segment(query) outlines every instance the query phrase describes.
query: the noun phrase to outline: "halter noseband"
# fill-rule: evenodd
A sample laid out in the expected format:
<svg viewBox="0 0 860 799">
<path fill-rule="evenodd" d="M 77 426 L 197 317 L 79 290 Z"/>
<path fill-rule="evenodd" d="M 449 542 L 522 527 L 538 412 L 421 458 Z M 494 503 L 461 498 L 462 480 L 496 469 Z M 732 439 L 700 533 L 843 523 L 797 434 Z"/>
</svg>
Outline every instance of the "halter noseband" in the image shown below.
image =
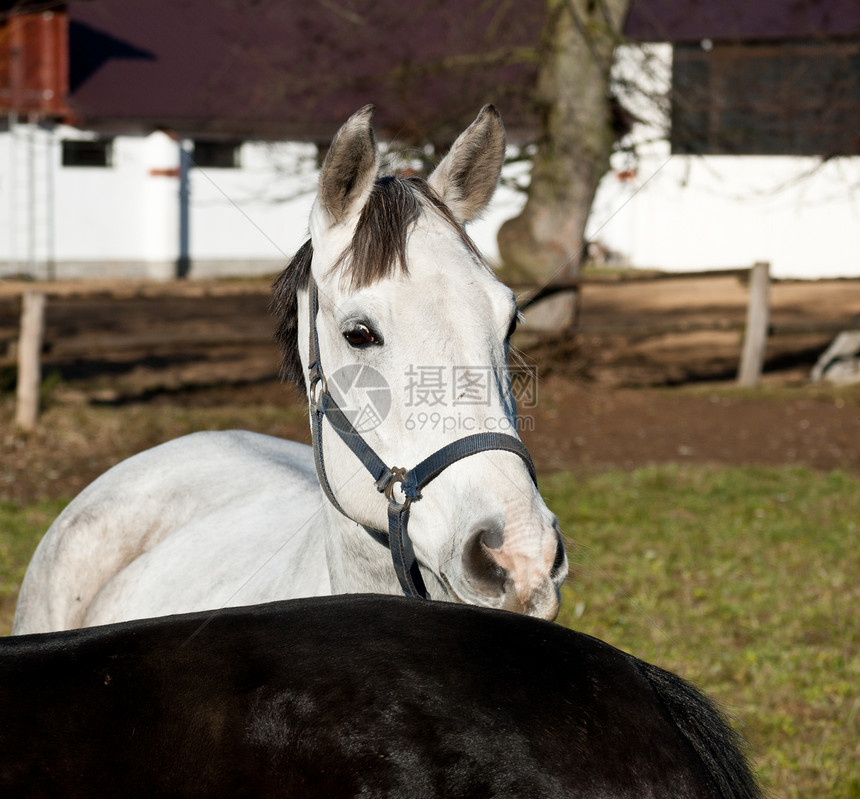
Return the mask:
<svg viewBox="0 0 860 799">
<path fill-rule="evenodd" d="M 483 432 L 464 437 L 440 448 L 411 469 L 388 466 L 361 436 L 330 394 L 321 363 L 316 320 L 318 309 L 318 292 L 316 282 L 312 280 L 310 303 L 310 361 L 308 371 L 309 408 L 315 464 L 320 484 L 327 498 L 340 513 L 350 518 L 336 498 L 326 475 L 322 445 L 323 419 L 327 418 L 330 424 L 374 478 L 376 489 L 388 499 L 388 533 L 364 526 L 365 530 L 376 540 L 390 549 L 394 568 L 405 596 L 428 598 L 426 587 L 418 566 L 407 528 L 411 503 L 421 498 L 421 490 L 451 464 L 473 454 L 489 450 L 505 450 L 519 455 L 524 461 L 536 485 L 536 473 L 529 452 L 517 437 L 497 432 Z M 402 502 L 396 498 L 394 490 L 398 483 L 404 498 Z"/>
</svg>

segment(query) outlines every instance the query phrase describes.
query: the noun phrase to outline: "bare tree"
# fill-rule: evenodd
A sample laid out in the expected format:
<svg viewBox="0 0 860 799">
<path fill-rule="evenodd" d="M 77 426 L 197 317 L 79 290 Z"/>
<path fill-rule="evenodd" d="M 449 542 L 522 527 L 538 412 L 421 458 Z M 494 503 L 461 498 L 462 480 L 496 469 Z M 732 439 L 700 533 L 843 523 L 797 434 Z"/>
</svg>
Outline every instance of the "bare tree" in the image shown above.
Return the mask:
<svg viewBox="0 0 860 799">
<path fill-rule="evenodd" d="M 577 276 L 582 258 L 586 222 L 600 180 L 607 170 L 614 140 L 612 105 L 609 101 L 611 72 L 614 52 L 621 39 L 620 32 L 631 0 L 547 0 L 547 20 L 541 45 L 536 94 L 541 130 L 533 160 L 527 201 L 521 214 L 502 225 L 498 239 L 504 278 L 562 282 Z M 561 327 L 572 319 L 573 299 L 569 294 L 554 298 L 555 307 L 547 326 Z"/>
</svg>

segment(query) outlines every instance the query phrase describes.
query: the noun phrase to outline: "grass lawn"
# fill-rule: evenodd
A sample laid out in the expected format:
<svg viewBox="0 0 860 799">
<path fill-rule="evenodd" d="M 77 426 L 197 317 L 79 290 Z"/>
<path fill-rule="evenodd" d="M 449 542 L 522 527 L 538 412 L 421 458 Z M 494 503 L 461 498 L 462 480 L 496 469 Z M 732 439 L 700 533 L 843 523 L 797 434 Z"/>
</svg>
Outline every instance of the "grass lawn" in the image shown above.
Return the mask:
<svg viewBox="0 0 860 799">
<path fill-rule="evenodd" d="M 549 504 L 559 515 L 572 565 L 559 621 L 681 674 L 719 701 L 751 744 L 753 760 L 767 789 L 776 797 L 826 797 L 833 799 L 860 797 L 860 557 L 860 480 L 844 473 L 820 474 L 800 468 L 657 467 L 631 472 L 613 471 L 585 478 L 562 473 L 544 477 L 540 484 Z M 37 540 L 64 503 L 51 501 L 22 507 L 0 503 L 0 633 L 9 633 L 17 588 Z"/>
<path fill-rule="evenodd" d="M 681 674 L 719 700 L 750 743 L 755 764 L 766 787 L 779 797 L 860 797 L 860 554 L 860 480 L 843 472 L 823 475 L 799 468 L 704 468 L 660 467 L 627 473 L 614 471 L 579 481 L 568 474 L 556 474 L 541 482 L 547 501 L 560 517 L 572 565 L 559 621 Z"/>
<path fill-rule="evenodd" d="M 8 502 L 0 502 L 0 634 L 5 635 L 10 632 L 18 590 L 35 547 L 47 528 L 65 505 L 64 501 L 53 500 L 36 503 L 22 508 Z"/>
</svg>

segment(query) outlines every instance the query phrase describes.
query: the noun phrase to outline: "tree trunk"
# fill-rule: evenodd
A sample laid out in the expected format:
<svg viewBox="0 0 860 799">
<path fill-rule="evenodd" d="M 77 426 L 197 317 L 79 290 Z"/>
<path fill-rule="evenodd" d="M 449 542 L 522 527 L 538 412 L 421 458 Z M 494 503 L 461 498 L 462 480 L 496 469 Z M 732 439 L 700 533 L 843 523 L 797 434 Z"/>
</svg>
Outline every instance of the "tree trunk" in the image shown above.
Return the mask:
<svg viewBox="0 0 860 799">
<path fill-rule="evenodd" d="M 608 169 L 613 140 L 609 94 L 610 72 L 614 50 L 631 0 L 547 0 L 548 15 L 542 45 L 536 95 L 542 130 L 534 160 L 526 205 L 519 216 L 504 223 L 498 236 L 503 278 L 511 280 L 568 281 L 578 276 L 584 248 L 584 232 L 590 209 L 599 181 Z M 541 313 L 546 325 L 560 329 L 572 321 L 574 302 L 569 294 L 553 297 L 554 313 Z"/>
</svg>

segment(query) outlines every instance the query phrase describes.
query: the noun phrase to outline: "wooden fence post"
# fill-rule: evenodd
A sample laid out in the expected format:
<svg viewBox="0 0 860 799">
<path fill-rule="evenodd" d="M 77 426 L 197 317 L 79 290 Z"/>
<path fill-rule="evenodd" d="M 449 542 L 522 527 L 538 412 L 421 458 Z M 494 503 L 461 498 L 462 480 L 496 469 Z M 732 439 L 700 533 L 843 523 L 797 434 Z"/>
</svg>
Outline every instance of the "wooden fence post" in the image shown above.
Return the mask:
<svg viewBox="0 0 860 799">
<path fill-rule="evenodd" d="M 751 271 L 746 326 L 742 353 L 738 375 L 738 384 L 743 387 L 755 387 L 759 383 L 764 363 L 769 323 L 769 263 L 760 262 L 753 265 Z"/>
<path fill-rule="evenodd" d="M 44 330 L 45 293 L 32 291 L 25 293 L 22 298 L 22 309 L 20 333 L 18 349 L 18 369 L 16 403 L 16 423 L 25 430 L 33 430 L 38 419 L 41 379 L 41 353 Z"/>
</svg>

